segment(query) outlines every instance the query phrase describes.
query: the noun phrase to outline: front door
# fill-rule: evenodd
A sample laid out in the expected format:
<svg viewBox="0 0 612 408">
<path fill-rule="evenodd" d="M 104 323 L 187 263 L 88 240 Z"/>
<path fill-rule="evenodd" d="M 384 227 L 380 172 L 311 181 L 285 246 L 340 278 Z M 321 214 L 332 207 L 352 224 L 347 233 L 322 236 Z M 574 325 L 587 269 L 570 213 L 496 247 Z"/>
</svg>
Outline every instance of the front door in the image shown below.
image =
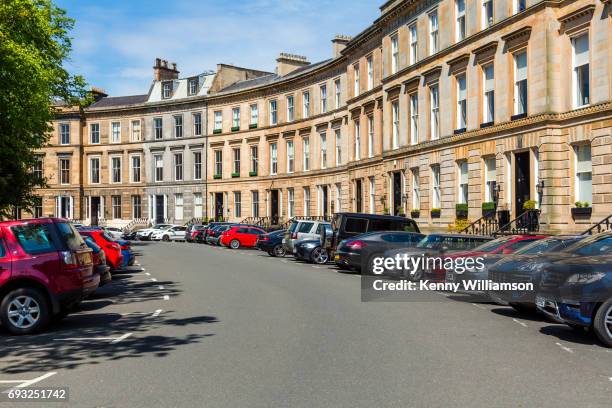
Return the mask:
<svg viewBox="0 0 612 408">
<path fill-rule="evenodd" d="M 528 152 L 516 153 L 515 156 L 515 187 L 516 195 L 515 200 L 516 216 L 520 215 L 523 211 L 523 204 L 530 199 L 531 186 L 530 167 L 530 153 Z"/>
<path fill-rule="evenodd" d="M 322 191 L 322 201 L 323 199 L 322 205 L 323 215 L 326 220 L 329 215 L 329 201 L 328 190 L 328 186 L 323 186 L 321 187 Z"/>
<path fill-rule="evenodd" d="M 393 174 L 393 208 L 391 213 L 394 215 L 398 215 L 399 211 L 402 207 L 402 186 L 401 173 L 397 172 Z"/>
<path fill-rule="evenodd" d="M 356 180 L 355 184 L 356 206 L 356 212 L 359 213 L 363 212 L 363 206 L 362 197 L 363 199 L 362 181 L 360 180 Z"/>
<path fill-rule="evenodd" d="M 271 203 L 270 213 L 271 219 L 271 225 L 277 225 L 279 220 L 279 191 L 277 190 L 272 190 L 270 191 Z"/>
<path fill-rule="evenodd" d="M 155 198 L 155 215 L 156 213 L 155 222 L 157 224 L 162 224 L 165 222 L 164 215 L 164 196 L 162 195 L 156 195 Z"/>
<path fill-rule="evenodd" d="M 93 226 L 98 226 L 100 217 L 101 203 L 100 197 L 90 197 L 90 214 L 91 220 L 90 224 Z"/>
<path fill-rule="evenodd" d="M 223 197 L 223 193 L 215 193 L 215 219 L 218 221 L 223 221 L 224 214 Z"/>
</svg>

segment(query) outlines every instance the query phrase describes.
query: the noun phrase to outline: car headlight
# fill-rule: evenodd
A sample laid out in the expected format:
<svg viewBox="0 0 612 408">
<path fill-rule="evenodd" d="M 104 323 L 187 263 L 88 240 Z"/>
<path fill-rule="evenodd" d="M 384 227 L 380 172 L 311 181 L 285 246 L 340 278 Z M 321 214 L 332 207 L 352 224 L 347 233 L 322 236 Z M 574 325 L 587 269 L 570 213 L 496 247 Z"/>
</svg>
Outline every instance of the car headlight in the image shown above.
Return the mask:
<svg viewBox="0 0 612 408">
<path fill-rule="evenodd" d="M 606 274 L 602 272 L 587 272 L 585 273 L 577 273 L 570 276 L 566 281 L 567 284 L 590 284 L 602 279 Z"/>
</svg>

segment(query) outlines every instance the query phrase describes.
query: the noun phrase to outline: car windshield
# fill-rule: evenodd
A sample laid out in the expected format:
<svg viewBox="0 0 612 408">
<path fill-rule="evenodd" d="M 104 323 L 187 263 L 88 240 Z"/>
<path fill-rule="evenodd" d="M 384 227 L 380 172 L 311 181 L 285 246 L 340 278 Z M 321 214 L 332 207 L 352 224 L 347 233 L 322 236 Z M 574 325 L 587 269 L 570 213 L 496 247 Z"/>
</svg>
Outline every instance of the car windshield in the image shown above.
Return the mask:
<svg viewBox="0 0 612 408">
<path fill-rule="evenodd" d="M 485 243 L 481 245 L 474 248 L 474 251 L 483 252 L 492 252 L 504 245 L 508 243 L 508 242 L 514 238 L 510 237 L 502 237 L 504 238 L 499 238 Z"/>
<path fill-rule="evenodd" d="M 82 248 L 86 245 L 85 244 L 81 236 L 75 228 L 69 223 L 60 222 L 56 224 L 61 237 L 64 242 L 69 249 L 74 250 Z"/>
<path fill-rule="evenodd" d="M 432 234 L 423 238 L 416 246 L 417 248 L 421 248 L 430 249 L 439 246 L 447 237 L 439 235 Z"/>
<path fill-rule="evenodd" d="M 536 241 L 520 249 L 515 252 L 516 254 L 525 255 L 533 255 L 545 253 L 562 250 L 568 247 L 577 241 L 580 238 L 549 238 Z"/>
</svg>

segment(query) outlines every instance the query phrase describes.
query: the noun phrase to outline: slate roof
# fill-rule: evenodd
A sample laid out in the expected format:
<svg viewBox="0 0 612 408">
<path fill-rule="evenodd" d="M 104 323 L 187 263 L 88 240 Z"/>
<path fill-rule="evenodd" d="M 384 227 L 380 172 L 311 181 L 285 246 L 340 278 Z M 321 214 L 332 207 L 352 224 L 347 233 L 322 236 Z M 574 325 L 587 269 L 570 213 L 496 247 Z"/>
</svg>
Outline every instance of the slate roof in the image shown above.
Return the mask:
<svg viewBox="0 0 612 408">
<path fill-rule="evenodd" d="M 147 101 L 149 95 L 145 94 L 143 95 L 120 96 L 118 97 L 105 97 L 94 103 L 89 106 L 89 108 L 101 108 L 110 107 L 123 106 L 143 103 Z"/>
</svg>

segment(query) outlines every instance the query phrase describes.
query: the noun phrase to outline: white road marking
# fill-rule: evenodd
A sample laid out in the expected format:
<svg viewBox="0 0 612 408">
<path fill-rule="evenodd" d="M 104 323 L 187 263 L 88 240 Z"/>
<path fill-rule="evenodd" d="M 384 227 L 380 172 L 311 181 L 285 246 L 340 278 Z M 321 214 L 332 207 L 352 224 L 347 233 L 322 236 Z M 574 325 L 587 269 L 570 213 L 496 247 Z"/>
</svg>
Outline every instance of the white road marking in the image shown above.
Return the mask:
<svg viewBox="0 0 612 408">
<path fill-rule="evenodd" d="M 528 327 L 528 325 L 523 322 L 522 322 L 515 318 L 512 319 L 512 320 L 517 323 L 524 327 Z"/>
<path fill-rule="evenodd" d="M 147 315 L 150 313 L 140 312 L 127 312 L 125 313 L 121 313 L 122 316 L 135 315 Z"/>
<path fill-rule="evenodd" d="M 152 315 L 152 317 L 157 317 L 161 314 L 162 310 L 163 309 L 159 309 L 155 311 Z"/>
<path fill-rule="evenodd" d="M 163 285 L 159 285 L 158 287 L 160 290 L 164 290 L 165 289 Z"/>
<path fill-rule="evenodd" d="M 322 267 L 314 265 L 311 266 L 312 268 L 321 269 Z"/>
<path fill-rule="evenodd" d="M 145 275 L 150 276 L 151 276 L 151 274 L 147 272 L 146 271 Z"/>
<path fill-rule="evenodd" d="M 571 348 L 564 346 L 558 342 L 554 343 L 559 346 L 559 347 L 565 351 L 567 351 L 569 353 L 573 353 L 573 350 Z"/>
<path fill-rule="evenodd" d="M 480 309 L 485 310 L 486 310 L 486 308 L 480 305 L 473 303 L 472 304 L 472 305 Z"/>
<path fill-rule="evenodd" d="M 164 295 L 163 298 L 163 300 L 169 300 L 170 299 L 169 295 Z"/>
<path fill-rule="evenodd" d="M 0 383 L 5 384 L 19 384 L 9 389 L 2 392 L 4 393 L 8 393 L 16 388 L 23 388 L 28 387 L 37 383 L 58 373 L 56 372 L 52 372 L 45 374 L 30 380 L 6 380 L 0 381 Z"/>
<path fill-rule="evenodd" d="M 157 282 L 157 280 L 158 279 L 154 278 L 149 279 L 154 282 Z"/>
<path fill-rule="evenodd" d="M 113 340 L 111 343 L 118 343 L 123 340 L 124 340 L 133 334 L 131 333 L 127 333 Z"/>
<path fill-rule="evenodd" d="M 132 335 L 132 333 L 128 333 L 118 337 L 86 337 L 64 338 L 56 338 L 53 340 L 58 341 L 109 341 L 112 343 L 117 343 Z"/>
</svg>

